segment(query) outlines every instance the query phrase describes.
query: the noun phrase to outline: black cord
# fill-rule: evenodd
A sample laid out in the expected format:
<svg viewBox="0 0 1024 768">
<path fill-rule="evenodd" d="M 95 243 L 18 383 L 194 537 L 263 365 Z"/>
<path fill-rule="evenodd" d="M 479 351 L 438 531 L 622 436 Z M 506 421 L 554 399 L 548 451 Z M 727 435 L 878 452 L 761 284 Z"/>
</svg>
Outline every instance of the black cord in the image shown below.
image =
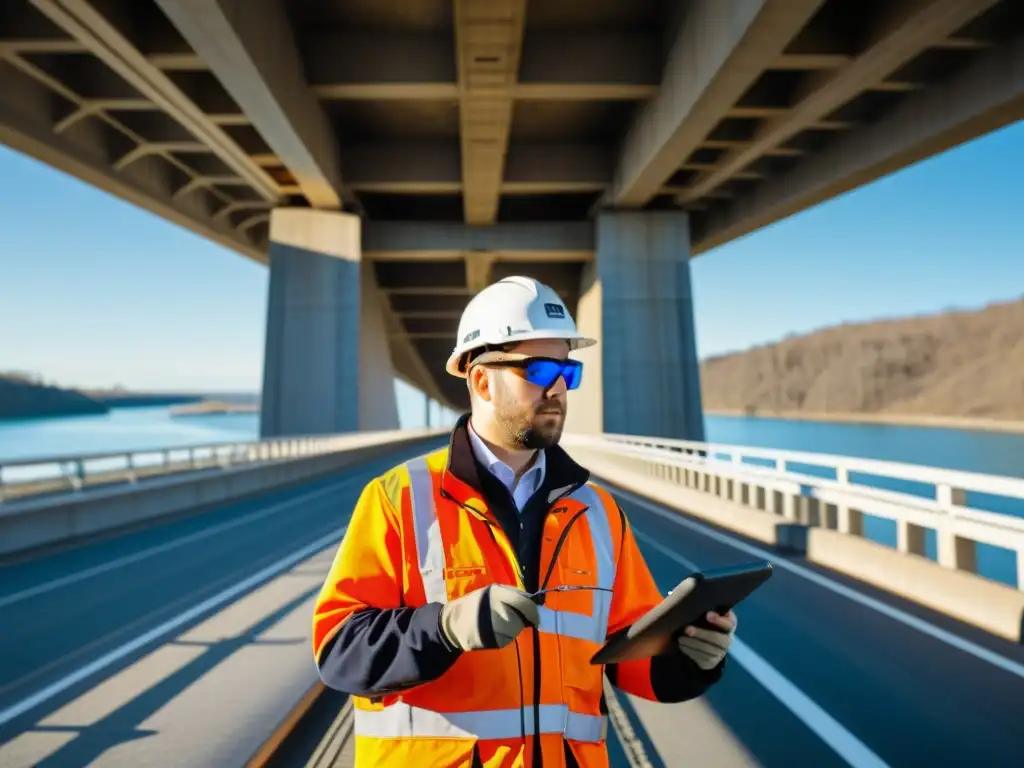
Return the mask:
<svg viewBox="0 0 1024 768">
<path fill-rule="evenodd" d="M 519 681 L 520 697 L 521 742 L 525 760 L 526 742 L 525 715 L 525 707 L 523 685 L 523 676 L 518 638 L 516 638 L 515 643 Z"/>
</svg>

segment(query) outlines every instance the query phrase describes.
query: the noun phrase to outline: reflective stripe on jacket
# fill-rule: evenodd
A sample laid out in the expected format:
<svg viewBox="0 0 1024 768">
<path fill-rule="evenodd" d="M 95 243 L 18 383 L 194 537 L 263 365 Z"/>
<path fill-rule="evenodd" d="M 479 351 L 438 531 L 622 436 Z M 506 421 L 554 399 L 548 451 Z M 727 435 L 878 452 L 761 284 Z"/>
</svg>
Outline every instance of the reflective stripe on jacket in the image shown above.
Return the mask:
<svg viewBox="0 0 1024 768">
<path fill-rule="evenodd" d="M 530 547 L 499 521 L 497 498 L 489 507 L 473 477 L 467 482 L 454 471 L 466 459 L 457 426 L 450 447 L 407 462 L 369 484 L 361 496 L 316 605 L 313 628 L 314 654 L 325 683 L 353 695 L 357 766 L 494 766 L 537 765 L 542 755 L 543 766 L 607 766 L 602 674 L 626 691 L 653 700 L 683 700 L 700 694 L 721 672 L 703 673 L 676 650 L 651 660 L 622 663 L 606 669 L 588 662 L 608 635 L 630 624 L 662 600 L 621 511 L 608 492 L 587 480 L 587 474 L 560 449 L 548 449 L 549 469 L 538 500 L 536 557 L 524 564 L 518 556 Z M 523 631 L 515 642 L 502 649 L 464 653 L 450 646 L 439 630 L 439 613 L 444 604 L 495 582 L 530 590 L 562 586 L 595 586 L 613 589 L 548 592 L 540 609 L 540 628 Z"/>
</svg>

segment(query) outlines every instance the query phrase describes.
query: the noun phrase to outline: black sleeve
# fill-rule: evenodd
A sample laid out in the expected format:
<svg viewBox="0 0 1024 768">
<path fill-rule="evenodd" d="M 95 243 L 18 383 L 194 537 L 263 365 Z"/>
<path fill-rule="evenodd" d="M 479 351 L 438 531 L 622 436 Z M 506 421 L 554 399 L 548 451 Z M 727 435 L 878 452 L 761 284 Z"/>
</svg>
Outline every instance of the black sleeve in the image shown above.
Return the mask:
<svg viewBox="0 0 1024 768">
<path fill-rule="evenodd" d="M 720 679 L 724 671 L 727 657 L 715 667 L 710 670 L 703 670 L 685 654 L 678 650 L 674 650 L 652 658 L 649 665 L 651 687 L 656 701 L 663 703 L 675 703 L 687 701 L 701 696 Z M 604 669 L 610 683 L 617 687 L 618 664 L 609 664 Z"/>
<path fill-rule="evenodd" d="M 372 697 L 407 689 L 438 678 L 452 666 L 461 654 L 461 650 L 452 646 L 443 635 L 440 626 L 441 603 L 430 603 L 419 608 L 365 609 L 352 614 L 324 650 L 319 665 L 319 675 L 324 684 L 330 688 L 352 695 Z"/>
<path fill-rule="evenodd" d="M 650 666 L 652 689 L 658 701 L 672 703 L 686 701 L 700 696 L 722 677 L 727 656 L 715 667 L 709 670 L 703 670 L 683 652 L 675 648 L 671 652 L 652 658 Z"/>
</svg>

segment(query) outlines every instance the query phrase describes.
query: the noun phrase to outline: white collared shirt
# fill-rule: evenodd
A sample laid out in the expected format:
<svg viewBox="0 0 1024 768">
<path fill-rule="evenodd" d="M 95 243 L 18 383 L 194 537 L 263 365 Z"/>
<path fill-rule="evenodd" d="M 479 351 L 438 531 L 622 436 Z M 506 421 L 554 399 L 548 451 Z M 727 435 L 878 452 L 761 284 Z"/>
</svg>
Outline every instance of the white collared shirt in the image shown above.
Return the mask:
<svg viewBox="0 0 1024 768">
<path fill-rule="evenodd" d="M 472 428 L 471 424 L 466 423 L 473 451 L 478 461 L 509 489 L 512 495 L 517 511 L 521 512 L 526 504 L 543 482 L 546 470 L 546 456 L 543 450 L 538 451 L 533 466 L 523 474 L 517 484 L 515 480 L 515 472 L 495 455 Z"/>
</svg>

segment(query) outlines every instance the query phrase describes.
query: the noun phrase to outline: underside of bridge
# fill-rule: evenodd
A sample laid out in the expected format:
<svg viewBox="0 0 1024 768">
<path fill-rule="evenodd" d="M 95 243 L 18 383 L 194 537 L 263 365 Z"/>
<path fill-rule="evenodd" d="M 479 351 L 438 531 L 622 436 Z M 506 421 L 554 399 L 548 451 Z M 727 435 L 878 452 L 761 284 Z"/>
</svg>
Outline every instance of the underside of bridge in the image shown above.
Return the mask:
<svg viewBox="0 0 1024 768">
<path fill-rule="evenodd" d="M 603 375 L 587 395 L 611 431 L 642 422 L 691 437 L 700 400 L 678 394 L 697 385 L 687 259 L 878 177 L 1024 117 L 1024 2 L 997 0 L 5 0 L 0 3 L 0 141 L 272 267 L 272 282 L 350 281 L 374 307 L 377 329 L 362 344 L 384 344 L 397 374 L 453 408 L 466 407 L 464 385 L 442 372 L 462 308 L 471 293 L 506 274 L 528 273 L 552 285 L 605 345 L 594 362 Z M 358 239 L 356 247 L 325 245 L 319 256 L 356 265 L 341 271 L 308 261 L 294 268 L 294 242 L 284 244 L 273 266 L 272 214 L 299 209 L 339 214 L 337 226 Z M 295 340 L 345 327 L 360 312 L 336 297 L 318 307 L 319 320 L 268 327 L 268 365 L 274 335 Z M 637 389 L 624 378 L 653 354 L 676 373 Z M 664 427 L 671 397 L 684 397 L 689 414 Z M 643 325 L 667 332 L 668 342 L 639 341 Z M 666 398 L 664 407 L 631 411 L 643 399 Z M 326 368 L 361 359 L 340 354 Z M 322 234 L 298 237 L 306 245 L 322 240 Z"/>
</svg>

